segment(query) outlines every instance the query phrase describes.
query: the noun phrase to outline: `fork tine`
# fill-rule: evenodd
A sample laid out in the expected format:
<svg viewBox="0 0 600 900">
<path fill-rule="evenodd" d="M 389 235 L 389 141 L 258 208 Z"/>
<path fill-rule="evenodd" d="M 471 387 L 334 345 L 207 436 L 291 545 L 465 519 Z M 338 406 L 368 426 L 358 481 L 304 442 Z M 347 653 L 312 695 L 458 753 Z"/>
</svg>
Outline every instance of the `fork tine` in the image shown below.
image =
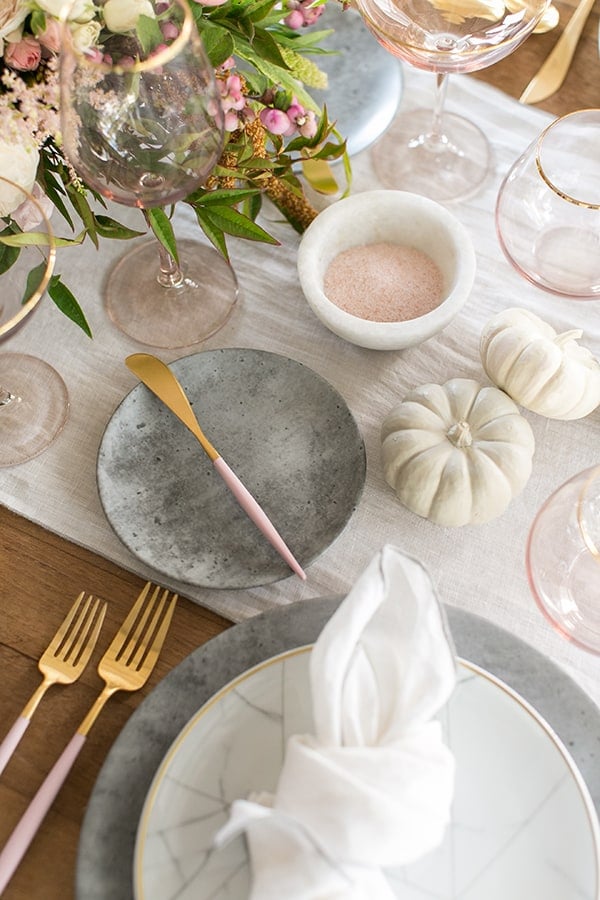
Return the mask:
<svg viewBox="0 0 600 900">
<path fill-rule="evenodd" d="M 151 587 L 151 582 L 147 582 L 139 595 L 137 600 L 119 629 L 108 649 L 105 653 L 116 656 L 120 653 L 121 649 L 126 641 L 139 613 L 143 606 L 147 595 Z"/>
<path fill-rule="evenodd" d="M 94 605 L 86 622 L 82 629 L 76 644 L 71 655 L 72 659 L 72 663 L 82 667 L 86 666 L 95 647 L 99 633 L 103 623 L 107 607 L 106 601 L 100 608 L 100 599 L 96 598 Z M 92 628 L 89 640 L 88 636 Z"/>
<path fill-rule="evenodd" d="M 95 598 L 90 594 L 83 605 L 76 620 L 54 655 L 66 662 L 69 658 L 73 663 L 77 658 L 77 649 L 80 649 L 92 623 L 101 600 Z"/>
<path fill-rule="evenodd" d="M 179 595 L 175 594 L 171 597 L 161 624 L 155 635 L 151 645 L 148 649 L 143 664 L 144 670 L 151 672 L 157 660 L 167 634 L 176 604 Z M 165 591 L 165 594 L 169 593 Z"/>
<path fill-rule="evenodd" d="M 117 658 L 126 665 L 130 665 L 130 661 L 135 649 L 143 635 L 147 633 L 146 626 L 151 613 L 153 609 L 160 591 L 160 587 L 156 586 L 152 595 L 148 602 L 146 603 L 133 633 L 129 636 L 129 640 L 127 644 L 121 651 Z"/>
<path fill-rule="evenodd" d="M 67 634 L 70 628 L 71 624 L 75 618 L 85 595 L 85 592 L 82 591 L 74 602 L 66 617 L 52 639 L 47 649 L 55 653 L 59 649 Z"/>
<path fill-rule="evenodd" d="M 131 661 L 131 665 L 137 670 L 140 666 L 145 656 L 152 637 L 156 632 L 164 606 L 168 596 L 168 591 L 165 590 L 155 610 L 151 623 L 139 643 L 138 649 Z M 131 650 L 135 649 L 133 646 Z"/>
</svg>

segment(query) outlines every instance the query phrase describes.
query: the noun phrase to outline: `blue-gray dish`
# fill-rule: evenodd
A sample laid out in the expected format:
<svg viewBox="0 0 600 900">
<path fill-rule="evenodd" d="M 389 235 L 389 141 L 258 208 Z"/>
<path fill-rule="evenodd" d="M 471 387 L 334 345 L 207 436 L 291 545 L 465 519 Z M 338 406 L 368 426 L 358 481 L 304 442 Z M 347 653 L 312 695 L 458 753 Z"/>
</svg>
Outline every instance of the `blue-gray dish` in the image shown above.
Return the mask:
<svg viewBox="0 0 600 900">
<path fill-rule="evenodd" d="M 366 472 L 365 448 L 359 429 L 342 396 L 329 383 L 305 365 L 281 355 L 258 350 L 236 348 L 199 352 L 171 363 L 208 438 L 260 504 L 305 570 L 339 535 L 348 522 L 361 496 Z M 246 588 L 275 582 L 292 574 L 290 569 L 240 507 L 193 436 L 145 386 L 140 384 L 126 396 L 109 420 L 99 448 L 97 472 L 99 494 L 106 516 L 119 538 L 134 555 L 161 574 L 184 583 L 215 588 Z"/>
</svg>

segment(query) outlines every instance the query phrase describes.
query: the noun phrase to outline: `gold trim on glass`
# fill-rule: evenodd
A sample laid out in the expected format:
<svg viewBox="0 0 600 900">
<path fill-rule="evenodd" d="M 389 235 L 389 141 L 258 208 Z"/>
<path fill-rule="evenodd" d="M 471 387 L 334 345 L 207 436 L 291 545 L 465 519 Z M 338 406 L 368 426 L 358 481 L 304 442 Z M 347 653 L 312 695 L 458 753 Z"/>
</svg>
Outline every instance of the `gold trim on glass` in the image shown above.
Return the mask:
<svg viewBox="0 0 600 900">
<path fill-rule="evenodd" d="M 535 162 L 538 173 L 547 186 L 558 196 L 562 199 L 576 206 L 593 210 L 600 210 L 600 203 L 592 203 L 576 199 L 563 191 L 548 177 L 544 170 L 540 157 L 542 146 L 544 139 L 553 128 L 571 117 L 578 115 L 583 112 L 588 113 L 598 113 L 600 116 L 600 108 L 591 108 L 583 110 L 577 110 L 560 117 L 551 122 L 539 135 L 536 146 Z"/>
</svg>

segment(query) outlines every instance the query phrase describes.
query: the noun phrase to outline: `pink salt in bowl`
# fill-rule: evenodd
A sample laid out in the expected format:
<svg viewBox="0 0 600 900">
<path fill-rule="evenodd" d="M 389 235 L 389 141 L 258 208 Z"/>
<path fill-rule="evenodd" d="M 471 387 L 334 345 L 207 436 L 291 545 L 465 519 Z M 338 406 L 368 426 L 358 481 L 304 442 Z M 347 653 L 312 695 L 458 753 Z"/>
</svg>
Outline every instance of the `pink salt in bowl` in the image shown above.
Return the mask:
<svg viewBox="0 0 600 900">
<path fill-rule="evenodd" d="M 402 191 L 376 190 L 356 194 L 338 201 L 319 213 L 303 235 L 299 247 L 297 265 L 300 284 L 310 307 L 325 326 L 342 339 L 362 347 L 381 350 L 399 350 L 424 342 L 447 326 L 464 305 L 472 289 L 476 267 L 475 253 L 471 239 L 465 228 L 445 207 L 426 197 Z"/>
</svg>

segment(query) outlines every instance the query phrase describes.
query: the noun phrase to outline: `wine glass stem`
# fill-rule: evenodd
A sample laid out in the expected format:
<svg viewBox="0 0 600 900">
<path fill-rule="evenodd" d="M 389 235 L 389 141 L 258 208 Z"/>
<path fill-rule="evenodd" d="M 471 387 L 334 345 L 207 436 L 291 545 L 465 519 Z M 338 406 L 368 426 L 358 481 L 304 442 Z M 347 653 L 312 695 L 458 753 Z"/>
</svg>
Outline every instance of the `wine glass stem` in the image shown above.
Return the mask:
<svg viewBox="0 0 600 900">
<path fill-rule="evenodd" d="M 178 264 L 171 254 L 169 254 L 162 244 L 158 240 L 158 246 L 160 266 L 158 281 L 163 287 L 171 288 L 178 287 L 183 284 L 184 278 L 182 271 Z"/>
<path fill-rule="evenodd" d="M 428 143 L 434 148 L 443 149 L 448 143 L 448 139 L 444 132 L 443 122 L 445 101 L 446 97 L 448 81 L 448 77 L 447 73 L 436 73 L 436 84 L 433 113 L 430 133 L 428 136 Z"/>
</svg>

